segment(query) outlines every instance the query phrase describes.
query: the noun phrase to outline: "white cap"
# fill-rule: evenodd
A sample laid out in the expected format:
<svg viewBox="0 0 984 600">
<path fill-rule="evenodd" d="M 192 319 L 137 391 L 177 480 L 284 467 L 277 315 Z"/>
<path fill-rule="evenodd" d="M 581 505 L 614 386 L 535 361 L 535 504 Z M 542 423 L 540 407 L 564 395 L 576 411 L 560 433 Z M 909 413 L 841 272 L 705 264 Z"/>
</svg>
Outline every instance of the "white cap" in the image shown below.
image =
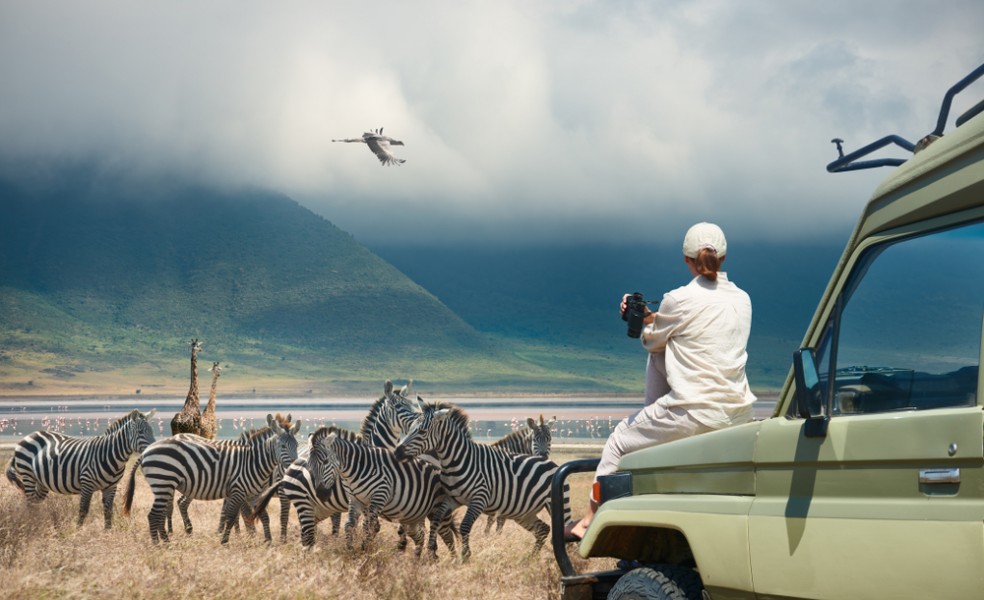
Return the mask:
<svg viewBox="0 0 984 600">
<path fill-rule="evenodd" d="M 713 250 L 719 257 L 725 257 L 727 250 L 727 244 L 725 236 L 720 227 L 714 224 L 705 222 L 694 224 L 687 232 L 683 244 L 683 254 L 687 257 L 692 258 L 696 258 L 700 250 L 705 248 Z"/>
</svg>

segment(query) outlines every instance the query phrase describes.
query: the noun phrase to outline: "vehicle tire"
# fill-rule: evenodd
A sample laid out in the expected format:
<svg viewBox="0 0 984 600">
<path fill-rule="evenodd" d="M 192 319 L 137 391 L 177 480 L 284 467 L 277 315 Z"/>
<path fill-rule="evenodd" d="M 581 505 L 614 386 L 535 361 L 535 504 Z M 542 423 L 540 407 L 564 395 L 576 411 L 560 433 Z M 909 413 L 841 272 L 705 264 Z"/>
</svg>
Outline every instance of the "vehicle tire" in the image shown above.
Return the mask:
<svg viewBox="0 0 984 600">
<path fill-rule="evenodd" d="M 631 571 L 619 579 L 608 594 L 608 600 L 700 600 L 702 596 L 702 582 L 695 571 L 671 565 L 658 565 L 652 568 L 638 568 Z"/>
</svg>

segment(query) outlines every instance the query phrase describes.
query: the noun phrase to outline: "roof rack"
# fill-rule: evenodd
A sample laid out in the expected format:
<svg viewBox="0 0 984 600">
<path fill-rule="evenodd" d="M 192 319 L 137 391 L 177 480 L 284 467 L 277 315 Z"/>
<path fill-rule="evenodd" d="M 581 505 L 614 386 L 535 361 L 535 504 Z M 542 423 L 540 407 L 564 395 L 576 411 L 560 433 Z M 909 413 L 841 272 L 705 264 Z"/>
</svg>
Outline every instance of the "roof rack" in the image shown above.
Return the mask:
<svg viewBox="0 0 984 600">
<path fill-rule="evenodd" d="M 915 144 L 897 135 L 888 135 L 846 155 L 843 151 L 843 139 L 835 138 L 830 141 L 837 146 L 838 159 L 828 164 L 826 170 L 833 173 L 887 166 L 898 166 L 905 163 L 907 159 L 897 158 L 885 158 L 863 161 L 857 160 L 883 147 L 894 144 L 914 154 L 941 137 L 948 119 L 953 97 L 984 75 L 984 63 L 951 87 L 945 94 L 938 118 L 936 128 Z M 971 118 L 984 111 L 984 99 L 958 117 L 955 122 L 956 127 L 960 126 Z"/>
</svg>

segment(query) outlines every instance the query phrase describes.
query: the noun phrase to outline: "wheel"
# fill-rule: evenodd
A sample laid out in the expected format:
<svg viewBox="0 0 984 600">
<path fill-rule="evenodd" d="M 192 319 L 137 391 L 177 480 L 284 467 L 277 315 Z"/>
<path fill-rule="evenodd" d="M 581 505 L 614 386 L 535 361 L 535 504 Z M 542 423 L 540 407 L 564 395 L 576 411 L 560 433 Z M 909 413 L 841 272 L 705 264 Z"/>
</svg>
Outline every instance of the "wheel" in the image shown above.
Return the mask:
<svg viewBox="0 0 984 600">
<path fill-rule="evenodd" d="M 620 578 L 612 588 L 608 595 L 608 600 L 700 600 L 702 596 L 702 584 L 699 577 L 695 571 L 681 567 L 670 565 L 658 565 L 652 568 L 636 568 Z"/>
</svg>

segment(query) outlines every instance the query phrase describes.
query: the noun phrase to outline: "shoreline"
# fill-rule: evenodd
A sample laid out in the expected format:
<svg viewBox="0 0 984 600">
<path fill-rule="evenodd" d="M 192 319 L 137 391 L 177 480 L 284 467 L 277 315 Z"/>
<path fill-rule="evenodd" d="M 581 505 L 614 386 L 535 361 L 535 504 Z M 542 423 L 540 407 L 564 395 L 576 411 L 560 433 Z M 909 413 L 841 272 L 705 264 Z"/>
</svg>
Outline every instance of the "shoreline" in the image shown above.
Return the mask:
<svg viewBox="0 0 984 600">
<path fill-rule="evenodd" d="M 187 392 L 175 393 L 123 393 L 111 391 L 97 392 L 87 390 L 75 392 L 27 394 L 19 391 L 11 393 L 0 392 L 0 405 L 9 402 L 33 402 L 38 403 L 71 400 L 77 402 L 100 401 L 168 401 L 183 402 Z M 438 400 L 449 397 L 464 399 L 569 399 L 596 398 L 630 402 L 642 399 L 643 392 L 543 392 L 521 391 L 477 391 L 472 389 L 462 392 L 451 391 L 429 392 L 421 396 L 427 400 Z M 236 391 L 219 394 L 222 402 L 233 402 L 271 400 L 331 401 L 337 399 L 374 401 L 380 395 L 364 394 L 354 391 L 342 391 L 330 394 L 320 393 L 316 394 L 309 390 L 271 392 L 259 390 L 253 392 Z M 776 400 L 782 391 L 777 388 L 752 389 L 758 400 Z"/>
</svg>

